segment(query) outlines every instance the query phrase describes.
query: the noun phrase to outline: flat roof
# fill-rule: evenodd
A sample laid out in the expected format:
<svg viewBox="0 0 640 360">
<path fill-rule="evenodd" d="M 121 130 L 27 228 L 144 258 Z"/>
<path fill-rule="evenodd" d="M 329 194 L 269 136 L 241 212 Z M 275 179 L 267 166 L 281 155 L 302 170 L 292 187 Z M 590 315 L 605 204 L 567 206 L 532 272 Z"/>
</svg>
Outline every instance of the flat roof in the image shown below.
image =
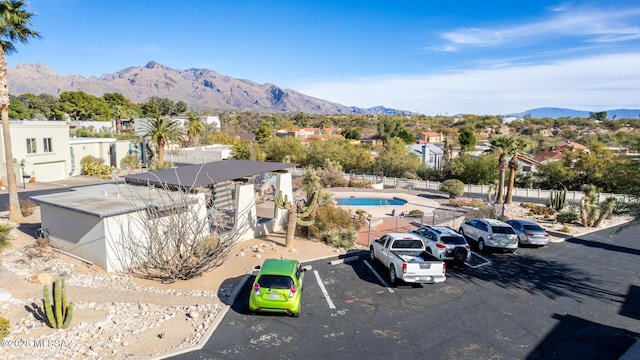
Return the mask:
<svg viewBox="0 0 640 360">
<path fill-rule="evenodd" d="M 197 201 L 194 195 L 177 192 L 172 192 L 144 186 L 137 186 L 126 184 L 103 184 L 99 185 L 73 188 L 72 191 L 31 197 L 36 202 L 80 212 L 103 218 L 129 213 L 149 208 L 159 210 L 168 209 L 178 206 L 183 206 L 186 202 L 190 204 Z M 185 196 L 191 198 L 185 201 Z"/>
<path fill-rule="evenodd" d="M 298 164 L 271 162 L 266 162 L 242 160 L 222 160 L 203 164 L 187 165 L 165 170 L 161 170 L 128 175 L 124 177 L 126 183 L 146 184 L 158 186 L 191 188 L 210 185 L 230 180 L 245 178 L 260 174 L 279 171 L 294 167 Z"/>
</svg>

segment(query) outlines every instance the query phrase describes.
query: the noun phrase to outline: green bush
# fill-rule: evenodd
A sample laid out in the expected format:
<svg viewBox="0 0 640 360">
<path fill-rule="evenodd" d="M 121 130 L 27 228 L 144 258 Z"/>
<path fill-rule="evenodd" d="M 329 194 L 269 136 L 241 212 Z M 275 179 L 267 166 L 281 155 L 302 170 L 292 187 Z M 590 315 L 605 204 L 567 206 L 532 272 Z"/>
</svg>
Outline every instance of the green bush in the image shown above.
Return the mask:
<svg viewBox="0 0 640 360">
<path fill-rule="evenodd" d="M 414 210 L 410 210 L 408 214 L 410 216 L 420 216 L 424 214 L 425 213 L 421 210 L 415 209 Z"/>
<path fill-rule="evenodd" d="M 141 166 L 141 161 L 139 155 L 130 154 L 125 156 L 121 159 L 121 168 L 130 170 L 135 169 L 139 169 Z"/>
<path fill-rule="evenodd" d="M 29 216 L 33 214 L 37 205 L 35 202 L 29 199 L 25 199 L 27 200 L 20 200 L 20 202 L 19 202 L 22 215 L 26 217 L 27 216 Z"/>
<path fill-rule="evenodd" d="M 104 159 L 94 157 L 89 155 L 82 158 L 80 162 L 82 174 L 93 177 L 107 178 L 111 175 L 112 167 L 104 164 Z"/>
<path fill-rule="evenodd" d="M 566 233 L 569 233 L 570 231 L 570 230 L 567 226 L 563 226 L 559 231 Z"/>
<path fill-rule="evenodd" d="M 5 337 L 9 335 L 10 331 L 10 321 L 7 319 L 3 317 L 0 317 L 0 340 L 4 339 Z"/>
<path fill-rule="evenodd" d="M 366 224 L 366 219 L 361 216 L 355 217 L 349 212 L 338 207 L 332 206 L 320 206 L 318 208 L 314 224 L 308 227 L 309 235 L 312 238 L 319 239 L 333 246 L 344 248 L 351 248 L 357 239 L 357 233 L 360 228 Z"/>
<path fill-rule="evenodd" d="M 573 210 L 567 210 L 559 212 L 556 216 L 556 219 L 558 222 L 563 224 L 576 222 L 579 218 L 579 214 L 577 211 Z"/>
<path fill-rule="evenodd" d="M 169 162 L 166 161 L 161 164 L 156 163 L 151 166 L 150 169 L 151 170 L 164 170 L 169 169 L 173 167 L 173 164 Z"/>
<path fill-rule="evenodd" d="M 448 194 L 451 198 L 455 198 L 464 194 L 464 183 L 457 179 L 448 179 L 441 183 L 439 190 Z"/>
</svg>

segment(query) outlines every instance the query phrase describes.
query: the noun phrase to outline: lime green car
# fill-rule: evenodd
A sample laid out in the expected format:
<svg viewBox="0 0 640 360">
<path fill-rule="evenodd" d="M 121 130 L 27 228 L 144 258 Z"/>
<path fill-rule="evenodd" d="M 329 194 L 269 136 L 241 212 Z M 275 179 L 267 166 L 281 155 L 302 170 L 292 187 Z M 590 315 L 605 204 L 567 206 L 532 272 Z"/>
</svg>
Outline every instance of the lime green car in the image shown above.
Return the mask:
<svg viewBox="0 0 640 360">
<path fill-rule="evenodd" d="M 301 306 L 301 294 L 304 278 L 304 270 L 300 263 L 296 260 L 282 259 L 266 259 L 261 267 L 252 287 L 249 298 L 249 308 L 251 312 L 278 312 L 285 313 L 296 318 L 299 314 Z"/>
</svg>

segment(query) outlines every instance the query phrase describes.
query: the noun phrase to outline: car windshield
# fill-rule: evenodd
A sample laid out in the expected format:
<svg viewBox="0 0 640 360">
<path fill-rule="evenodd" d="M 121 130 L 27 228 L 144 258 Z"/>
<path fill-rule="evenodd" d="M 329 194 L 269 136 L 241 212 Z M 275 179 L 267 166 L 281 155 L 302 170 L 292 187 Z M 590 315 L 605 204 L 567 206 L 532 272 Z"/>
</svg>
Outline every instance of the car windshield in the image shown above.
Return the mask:
<svg viewBox="0 0 640 360">
<path fill-rule="evenodd" d="M 492 230 L 494 234 L 515 234 L 514 230 L 510 227 L 496 226 L 492 226 Z"/>
<path fill-rule="evenodd" d="M 536 224 L 523 224 L 523 228 L 526 230 L 533 231 L 544 231 L 544 229 L 543 228 Z"/>
<path fill-rule="evenodd" d="M 442 238 L 441 236 L 441 240 L 444 244 L 455 245 L 465 245 L 466 241 L 460 236 L 443 236 Z"/>
<path fill-rule="evenodd" d="M 263 288 L 289 289 L 294 283 L 291 277 L 288 276 L 270 275 L 265 274 L 260 277 L 257 283 Z"/>
</svg>

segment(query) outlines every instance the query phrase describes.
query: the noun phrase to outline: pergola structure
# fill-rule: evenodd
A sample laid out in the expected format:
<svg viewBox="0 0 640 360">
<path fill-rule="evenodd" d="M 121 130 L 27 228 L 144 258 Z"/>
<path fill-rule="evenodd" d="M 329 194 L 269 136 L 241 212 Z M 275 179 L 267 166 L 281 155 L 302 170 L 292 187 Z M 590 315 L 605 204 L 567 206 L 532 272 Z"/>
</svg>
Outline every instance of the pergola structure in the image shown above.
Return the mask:
<svg viewBox="0 0 640 360">
<path fill-rule="evenodd" d="M 218 204 L 225 210 L 233 210 L 233 228 L 242 232 L 241 240 L 256 238 L 281 229 L 285 218 L 284 210 L 276 208 L 273 219 L 259 222 L 257 217 L 255 191 L 253 184 L 246 183 L 254 176 L 267 173 L 276 173 L 277 177 L 275 192 L 281 192 L 293 200 L 292 176 L 287 170 L 296 166 L 297 164 L 273 162 L 265 162 L 241 160 L 223 160 L 203 164 L 187 165 L 169 169 L 128 175 L 124 177 L 126 184 L 151 186 L 188 192 L 196 192 L 200 188 L 209 188 L 212 192 L 212 200 L 210 205 L 214 207 Z M 232 199 L 229 186 L 230 182 L 236 182 L 235 195 Z M 227 206 L 223 204 L 233 201 L 234 206 Z"/>
</svg>

